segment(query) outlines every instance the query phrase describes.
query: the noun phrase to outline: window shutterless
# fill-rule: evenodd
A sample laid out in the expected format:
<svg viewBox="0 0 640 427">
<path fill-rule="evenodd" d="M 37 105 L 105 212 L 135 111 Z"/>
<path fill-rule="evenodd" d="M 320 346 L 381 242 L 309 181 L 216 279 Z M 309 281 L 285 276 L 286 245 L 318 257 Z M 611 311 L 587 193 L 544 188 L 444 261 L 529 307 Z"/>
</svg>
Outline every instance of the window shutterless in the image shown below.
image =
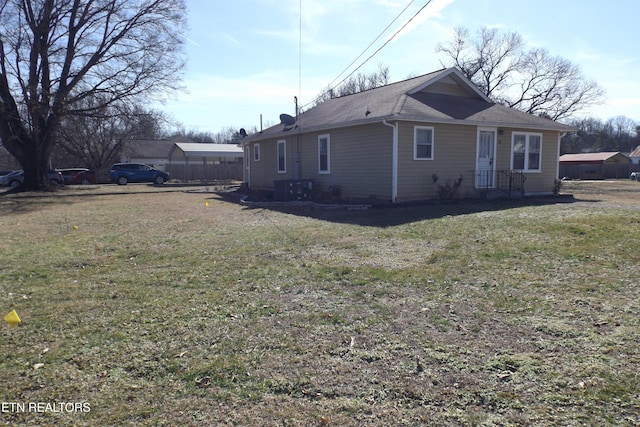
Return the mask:
<svg viewBox="0 0 640 427">
<path fill-rule="evenodd" d="M 535 133 L 522 133 L 514 132 L 512 139 L 511 166 L 511 170 L 519 170 L 527 172 L 541 172 L 541 159 L 542 135 Z"/>
<path fill-rule="evenodd" d="M 426 127 L 416 126 L 414 129 L 414 160 L 433 160 L 434 156 L 434 127 Z"/>
</svg>

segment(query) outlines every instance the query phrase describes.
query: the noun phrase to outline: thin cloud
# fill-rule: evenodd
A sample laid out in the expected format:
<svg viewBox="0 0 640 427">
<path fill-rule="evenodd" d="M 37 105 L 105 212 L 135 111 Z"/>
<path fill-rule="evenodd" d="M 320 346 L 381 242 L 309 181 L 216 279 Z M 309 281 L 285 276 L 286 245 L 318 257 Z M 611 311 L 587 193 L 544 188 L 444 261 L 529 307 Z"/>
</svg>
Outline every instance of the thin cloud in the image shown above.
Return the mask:
<svg viewBox="0 0 640 427">
<path fill-rule="evenodd" d="M 238 39 L 234 37 L 230 34 L 226 32 L 220 32 L 219 35 L 222 38 L 227 41 L 228 41 L 237 46 L 241 46 L 243 44 Z"/>
<path fill-rule="evenodd" d="M 394 40 L 396 41 L 402 37 L 405 36 L 419 28 L 429 19 L 435 17 L 442 17 L 441 11 L 454 2 L 454 0 L 433 0 L 428 6 L 412 19 L 408 18 L 404 23 L 399 26 L 400 31 L 396 30 L 390 37 L 395 36 Z M 399 33 L 395 35 L 397 31 Z"/>
</svg>

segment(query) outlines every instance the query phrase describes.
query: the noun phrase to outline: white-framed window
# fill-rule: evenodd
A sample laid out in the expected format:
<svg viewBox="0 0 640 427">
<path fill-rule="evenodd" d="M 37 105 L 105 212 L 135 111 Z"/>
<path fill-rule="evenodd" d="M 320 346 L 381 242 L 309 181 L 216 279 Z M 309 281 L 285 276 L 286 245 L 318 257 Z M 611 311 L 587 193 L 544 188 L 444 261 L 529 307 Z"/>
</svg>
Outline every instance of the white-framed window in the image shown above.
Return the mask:
<svg viewBox="0 0 640 427">
<path fill-rule="evenodd" d="M 434 127 L 415 126 L 414 131 L 414 160 L 434 160 Z"/>
<path fill-rule="evenodd" d="M 330 135 L 328 134 L 318 136 L 318 170 L 320 174 L 330 174 Z"/>
<path fill-rule="evenodd" d="M 277 143 L 277 169 L 278 173 L 286 173 L 286 140 L 279 140 Z"/>
<path fill-rule="evenodd" d="M 511 167 L 512 170 L 519 170 L 527 172 L 541 172 L 541 166 L 542 134 L 536 133 L 530 133 L 514 132 L 512 138 L 512 144 Z"/>
<path fill-rule="evenodd" d="M 259 162 L 260 160 L 260 144 L 254 144 L 254 160 L 255 162 Z"/>
</svg>

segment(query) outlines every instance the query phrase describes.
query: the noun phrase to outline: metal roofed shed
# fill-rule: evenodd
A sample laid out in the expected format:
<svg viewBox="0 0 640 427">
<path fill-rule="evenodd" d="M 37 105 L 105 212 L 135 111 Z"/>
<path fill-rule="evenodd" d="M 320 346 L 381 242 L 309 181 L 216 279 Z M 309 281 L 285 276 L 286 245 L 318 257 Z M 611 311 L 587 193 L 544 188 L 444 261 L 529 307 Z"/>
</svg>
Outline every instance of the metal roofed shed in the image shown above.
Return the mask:
<svg viewBox="0 0 640 427">
<path fill-rule="evenodd" d="M 596 152 L 590 153 L 565 154 L 559 157 L 559 169 L 561 178 L 582 179 L 617 179 L 629 177 L 631 161 L 627 156 L 619 152 Z"/>
<path fill-rule="evenodd" d="M 167 167 L 171 174 L 172 179 L 176 179 L 184 181 L 200 181 L 204 182 L 218 180 L 243 180 L 243 164 L 244 152 L 242 148 L 233 144 L 189 143 L 175 143 L 169 153 L 169 163 Z"/>
</svg>

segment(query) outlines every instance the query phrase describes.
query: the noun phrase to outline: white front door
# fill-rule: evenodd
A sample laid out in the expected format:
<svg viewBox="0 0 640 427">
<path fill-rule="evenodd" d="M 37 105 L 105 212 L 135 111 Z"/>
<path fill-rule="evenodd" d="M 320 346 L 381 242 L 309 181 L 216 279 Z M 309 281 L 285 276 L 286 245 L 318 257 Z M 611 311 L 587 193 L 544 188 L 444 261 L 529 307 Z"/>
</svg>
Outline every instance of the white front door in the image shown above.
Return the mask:
<svg viewBox="0 0 640 427">
<path fill-rule="evenodd" d="M 494 165 L 496 146 L 496 128 L 478 128 L 477 145 L 476 184 L 476 188 L 495 188 L 495 165 Z"/>
</svg>

